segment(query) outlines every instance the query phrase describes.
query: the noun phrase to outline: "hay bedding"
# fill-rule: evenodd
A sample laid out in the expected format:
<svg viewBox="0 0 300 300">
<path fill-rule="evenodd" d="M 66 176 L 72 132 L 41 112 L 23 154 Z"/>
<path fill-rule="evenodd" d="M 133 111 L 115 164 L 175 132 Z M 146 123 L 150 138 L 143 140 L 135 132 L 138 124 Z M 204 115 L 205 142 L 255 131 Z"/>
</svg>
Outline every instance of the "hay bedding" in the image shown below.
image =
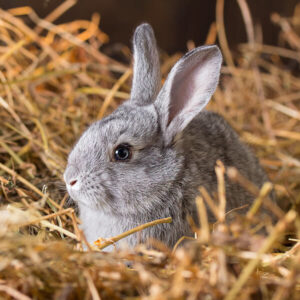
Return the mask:
<svg viewBox="0 0 300 300">
<path fill-rule="evenodd" d="M 239 133 L 242 139 L 253 146 L 274 185 L 280 202 L 285 204 L 285 211 L 267 200 L 271 185 L 266 183 L 260 192 L 234 170 L 225 170 L 220 162 L 216 167 L 219 180 L 218 201 L 213 201 L 204 189 L 197 202 L 202 221 L 200 228 L 195 228 L 198 238 L 186 249 L 181 248 L 170 250 L 158 245 L 158 250 L 150 250 L 143 244 L 134 251 L 121 251 L 114 253 L 104 253 L 95 247 L 86 252 L 80 251 L 84 238 L 78 227 L 79 222 L 73 208 L 67 208 L 65 193 L 61 177 L 70 147 L 90 122 L 109 113 L 129 96 L 131 71 L 129 66 L 114 61 L 98 50 L 108 38 L 99 28 L 100 15 L 94 14 L 90 21 L 75 21 L 60 25 L 53 25 L 53 21 L 76 2 L 66 1 L 42 21 L 28 6 L 0 12 L 0 182 L 1 186 L 0 237 L 0 294 L 2 299 L 219 299 L 299 299 L 300 282 L 299 218 L 300 184 L 300 93 L 299 64 L 300 58 L 299 5 L 291 19 L 272 14 L 272 21 L 281 28 L 278 47 L 260 44 L 255 40 L 251 17 L 245 1 L 238 0 L 245 21 L 249 42 L 239 47 L 240 53 L 233 56 L 228 48 L 223 23 L 223 0 L 218 0 L 216 19 L 209 32 L 207 42 L 214 43 L 217 36 L 225 58 L 221 83 L 208 107 L 222 114 Z M 223 186 L 224 172 L 257 195 L 257 200 L 246 216 L 237 216 L 228 224 L 223 223 L 226 195 Z M 274 227 L 267 218 L 260 219 L 257 210 L 262 202 L 281 219 Z M 163 55 L 162 70 L 164 77 L 179 56 L 177 54 L 170 57 Z M 219 221 L 211 227 L 206 220 L 205 203 L 213 210 Z M 257 232 L 262 225 L 268 230 L 268 237 L 260 236 Z"/>
</svg>

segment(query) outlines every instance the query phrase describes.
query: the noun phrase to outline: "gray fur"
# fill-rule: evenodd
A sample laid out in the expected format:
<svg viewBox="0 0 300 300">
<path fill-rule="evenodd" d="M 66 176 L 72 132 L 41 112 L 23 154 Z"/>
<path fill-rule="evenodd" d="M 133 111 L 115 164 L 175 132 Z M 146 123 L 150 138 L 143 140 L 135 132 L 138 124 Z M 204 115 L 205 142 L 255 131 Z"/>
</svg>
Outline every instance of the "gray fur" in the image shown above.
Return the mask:
<svg viewBox="0 0 300 300">
<path fill-rule="evenodd" d="M 150 104 L 157 95 L 159 91 L 161 78 L 160 71 L 159 57 L 157 49 L 156 42 L 154 34 L 152 27 L 148 24 L 141 24 L 136 30 L 134 34 L 133 40 L 134 60 L 134 69 L 133 82 L 131 92 L 131 101 L 139 105 L 143 105 Z"/>
<path fill-rule="evenodd" d="M 139 242 L 144 242 L 149 238 L 155 238 L 172 247 L 182 235 L 193 235 L 186 218 L 189 214 L 198 222 L 194 201 L 199 186 L 203 186 L 213 194 L 217 189 L 217 182 L 214 169 L 217 160 L 221 160 L 226 166 L 234 166 L 246 177 L 259 187 L 266 181 L 267 177 L 252 152 L 239 139 L 238 135 L 221 116 L 203 109 L 210 99 L 218 83 L 222 59 L 219 49 L 215 46 L 208 46 L 197 48 L 184 56 L 173 68 L 158 95 L 158 85 L 159 77 L 157 52 L 154 36 L 150 25 L 143 24 L 135 30 L 134 45 L 135 59 L 132 97 L 109 116 L 92 124 L 83 134 L 70 154 L 64 177 L 70 196 L 78 203 L 82 222 L 82 227 L 90 244 L 100 237 L 107 238 L 116 235 L 143 223 L 170 216 L 174 219 L 171 224 L 162 224 L 149 228 L 138 234 L 132 235 L 126 239 L 129 245 L 133 246 Z M 234 182 L 226 181 L 227 211 L 252 202 L 254 198 Z M 112 157 L 115 146 L 126 142 L 132 146 L 132 159 L 126 162 L 114 161 Z M 72 187 L 69 183 L 74 179 L 78 180 Z M 210 221 L 215 220 L 209 211 Z"/>
</svg>

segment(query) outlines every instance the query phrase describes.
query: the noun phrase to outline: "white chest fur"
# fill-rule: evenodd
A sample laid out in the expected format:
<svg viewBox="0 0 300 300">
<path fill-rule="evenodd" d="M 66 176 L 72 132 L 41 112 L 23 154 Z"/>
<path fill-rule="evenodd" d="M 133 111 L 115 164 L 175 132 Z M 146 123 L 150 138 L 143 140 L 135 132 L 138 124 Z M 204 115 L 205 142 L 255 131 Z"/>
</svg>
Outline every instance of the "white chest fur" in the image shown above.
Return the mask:
<svg viewBox="0 0 300 300">
<path fill-rule="evenodd" d="M 88 242 L 93 246 L 93 242 L 100 238 L 109 238 L 121 234 L 124 230 L 119 219 L 118 219 L 113 216 L 104 213 L 103 211 L 90 208 L 86 206 L 80 205 L 79 207 L 80 213 L 79 215 L 82 222 L 81 228 L 83 231 Z M 115 248 L 112 246 L 108 246 L 110 247 L 105 248 L 105 251 L 111 251 Z"/>
</svg>

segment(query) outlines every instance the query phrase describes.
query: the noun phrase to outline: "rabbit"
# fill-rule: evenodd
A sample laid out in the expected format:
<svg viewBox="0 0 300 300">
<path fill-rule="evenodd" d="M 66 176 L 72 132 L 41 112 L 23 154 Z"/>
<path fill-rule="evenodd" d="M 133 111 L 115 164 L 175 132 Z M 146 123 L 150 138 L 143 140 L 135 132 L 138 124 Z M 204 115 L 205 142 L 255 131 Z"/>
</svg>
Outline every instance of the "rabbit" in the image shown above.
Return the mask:
<svg viewBox="0 0 300 300">
<path fill-rule="evenodd" d="M 217 180 L 215 172 L 216 161 L 221 160 L 225 166 L 234 166 L 249 180 L 259 187 L 268 179 L 257 159 L 248 147 L 240 141 L 237 134 L 222 116 L 205 109 L 218 84 L 222 62 L 221 52 L 216 45 L 202 46 L 189 51 L 174 65 L 160 90 L 161 80 L 159 58 L 155 37 L 152 28 L 149 24 L 142 24 L 136 28 L 133 39 L 133 78 L 130 98 L 108 116 L 92 124 L 82 135 L 69 155 L 64 178 L 69 195 L 78 204 L 81 227 L 88 242 L 92 243 L 99 238 L 108 238 L 150 221 L 171 216 L 172 223 L 156 225 L 129 236 L 125 240 L 129 247 L 133 247 L 139 243 L 154 239 L 162 242 L 169 247 L 173 247 L 180 237 L 194 235 L 186 216 L 190 216 L 198 223 L 195 201 L 200 186 L 204 186 L 210 193 L 217 192 Z M 236 183 L 226 180 L 227 211 L 253 202 L 253 196 Z M 212 213 L 208 211 L 210 221 L 214 220 Z M 115 248 L 110 246 L 109 251 Z"/>
</svg>

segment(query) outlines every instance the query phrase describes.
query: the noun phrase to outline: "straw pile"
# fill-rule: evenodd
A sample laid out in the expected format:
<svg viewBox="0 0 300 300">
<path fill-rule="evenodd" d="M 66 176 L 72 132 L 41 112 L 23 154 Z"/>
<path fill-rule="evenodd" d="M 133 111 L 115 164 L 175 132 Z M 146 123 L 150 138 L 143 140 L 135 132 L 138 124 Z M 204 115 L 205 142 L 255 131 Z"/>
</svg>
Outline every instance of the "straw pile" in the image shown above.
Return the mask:
<svg viewBox="0 0 300 300">
<path fill-rule="evenodd" d="M 207 222 L 205 204 L 211 201 L 203 189 L 202 197 L 197 200 L 202 227 L 196 229 L 198 238 L 185 249 L 181 248 L 170 250 L 158 245 L 161 250 L 150 250 L 142 244 L 136 250 L 111 253 L 96 251 L 80 252 L 84 237 L 78 228 L 79 222 L 73 208 L 67 208 L 65 192 L 61 177 L 71 145 L 90 122 L 108 114 L 129 96 L 131 71 L 130 67 L 114 61 L 98 50 L 108 37 L 99 29 L 99 15 L 93 15 L 91 21 L 75 21 L 57 26 L 52 22 L 77 1 L 65 2 L 43 20 L 31 9 L 26 7 L 0 12 L 0 197 L 1 201 L 0 220 L 0 294 L 2 299 L 208 299 L 300 299 L 300 220 L 298 215 L 300 200 L 300 72 L 300 6 L 295 11 L 295 16 L 287 19 L 273 13 L 272 20 L 281 29 L 278 47 L 262 45 L 255 37 L 250 13 L 245 0 L 238 0 L 246 26 L 249 43 L 240 46 L 239 53 L 233 56 L 228 47 L 223 21 L 223 0 L 217 0 L 216 20 L 209 32 L 206 43 L 215 43 L 217 37 L 225 58 L 221 83 L 208 108 L 223 115 L 238 132 L 243 140 L 253 146 L 274 185 L 280 203 L 286 206 L 280 208 L 266 200 L 271 188 L 271 184 L 265 184 L 261 191 L 254 190 L 235 170 L 227 170 L 229 175 L 257 195 L 257 200 L 246 216 L 237 216 L 228 225 L 218 221 L 211 230 Z M 274 226 L 257 218 L 256 211 L 261 202 L 269 203 L 269 207 L 280 219 Z M 220 185 L 219 200 L 225 202 L 226 192 L 223 188 L 224 171 L 221 162 L 216 168 Z M 163 56 L 162 72 L 164 77 L 180 55 Z M 257 233 L 257 228 L 265 225 L 268 234 L 265 238 Z M 215 202 L 214 210 L 218 218 L 222 206 Z M 194 47 L 191 41 L 187 47 Z M 123 53 L 128 53 L 125 47 Z"/>
</svg>

